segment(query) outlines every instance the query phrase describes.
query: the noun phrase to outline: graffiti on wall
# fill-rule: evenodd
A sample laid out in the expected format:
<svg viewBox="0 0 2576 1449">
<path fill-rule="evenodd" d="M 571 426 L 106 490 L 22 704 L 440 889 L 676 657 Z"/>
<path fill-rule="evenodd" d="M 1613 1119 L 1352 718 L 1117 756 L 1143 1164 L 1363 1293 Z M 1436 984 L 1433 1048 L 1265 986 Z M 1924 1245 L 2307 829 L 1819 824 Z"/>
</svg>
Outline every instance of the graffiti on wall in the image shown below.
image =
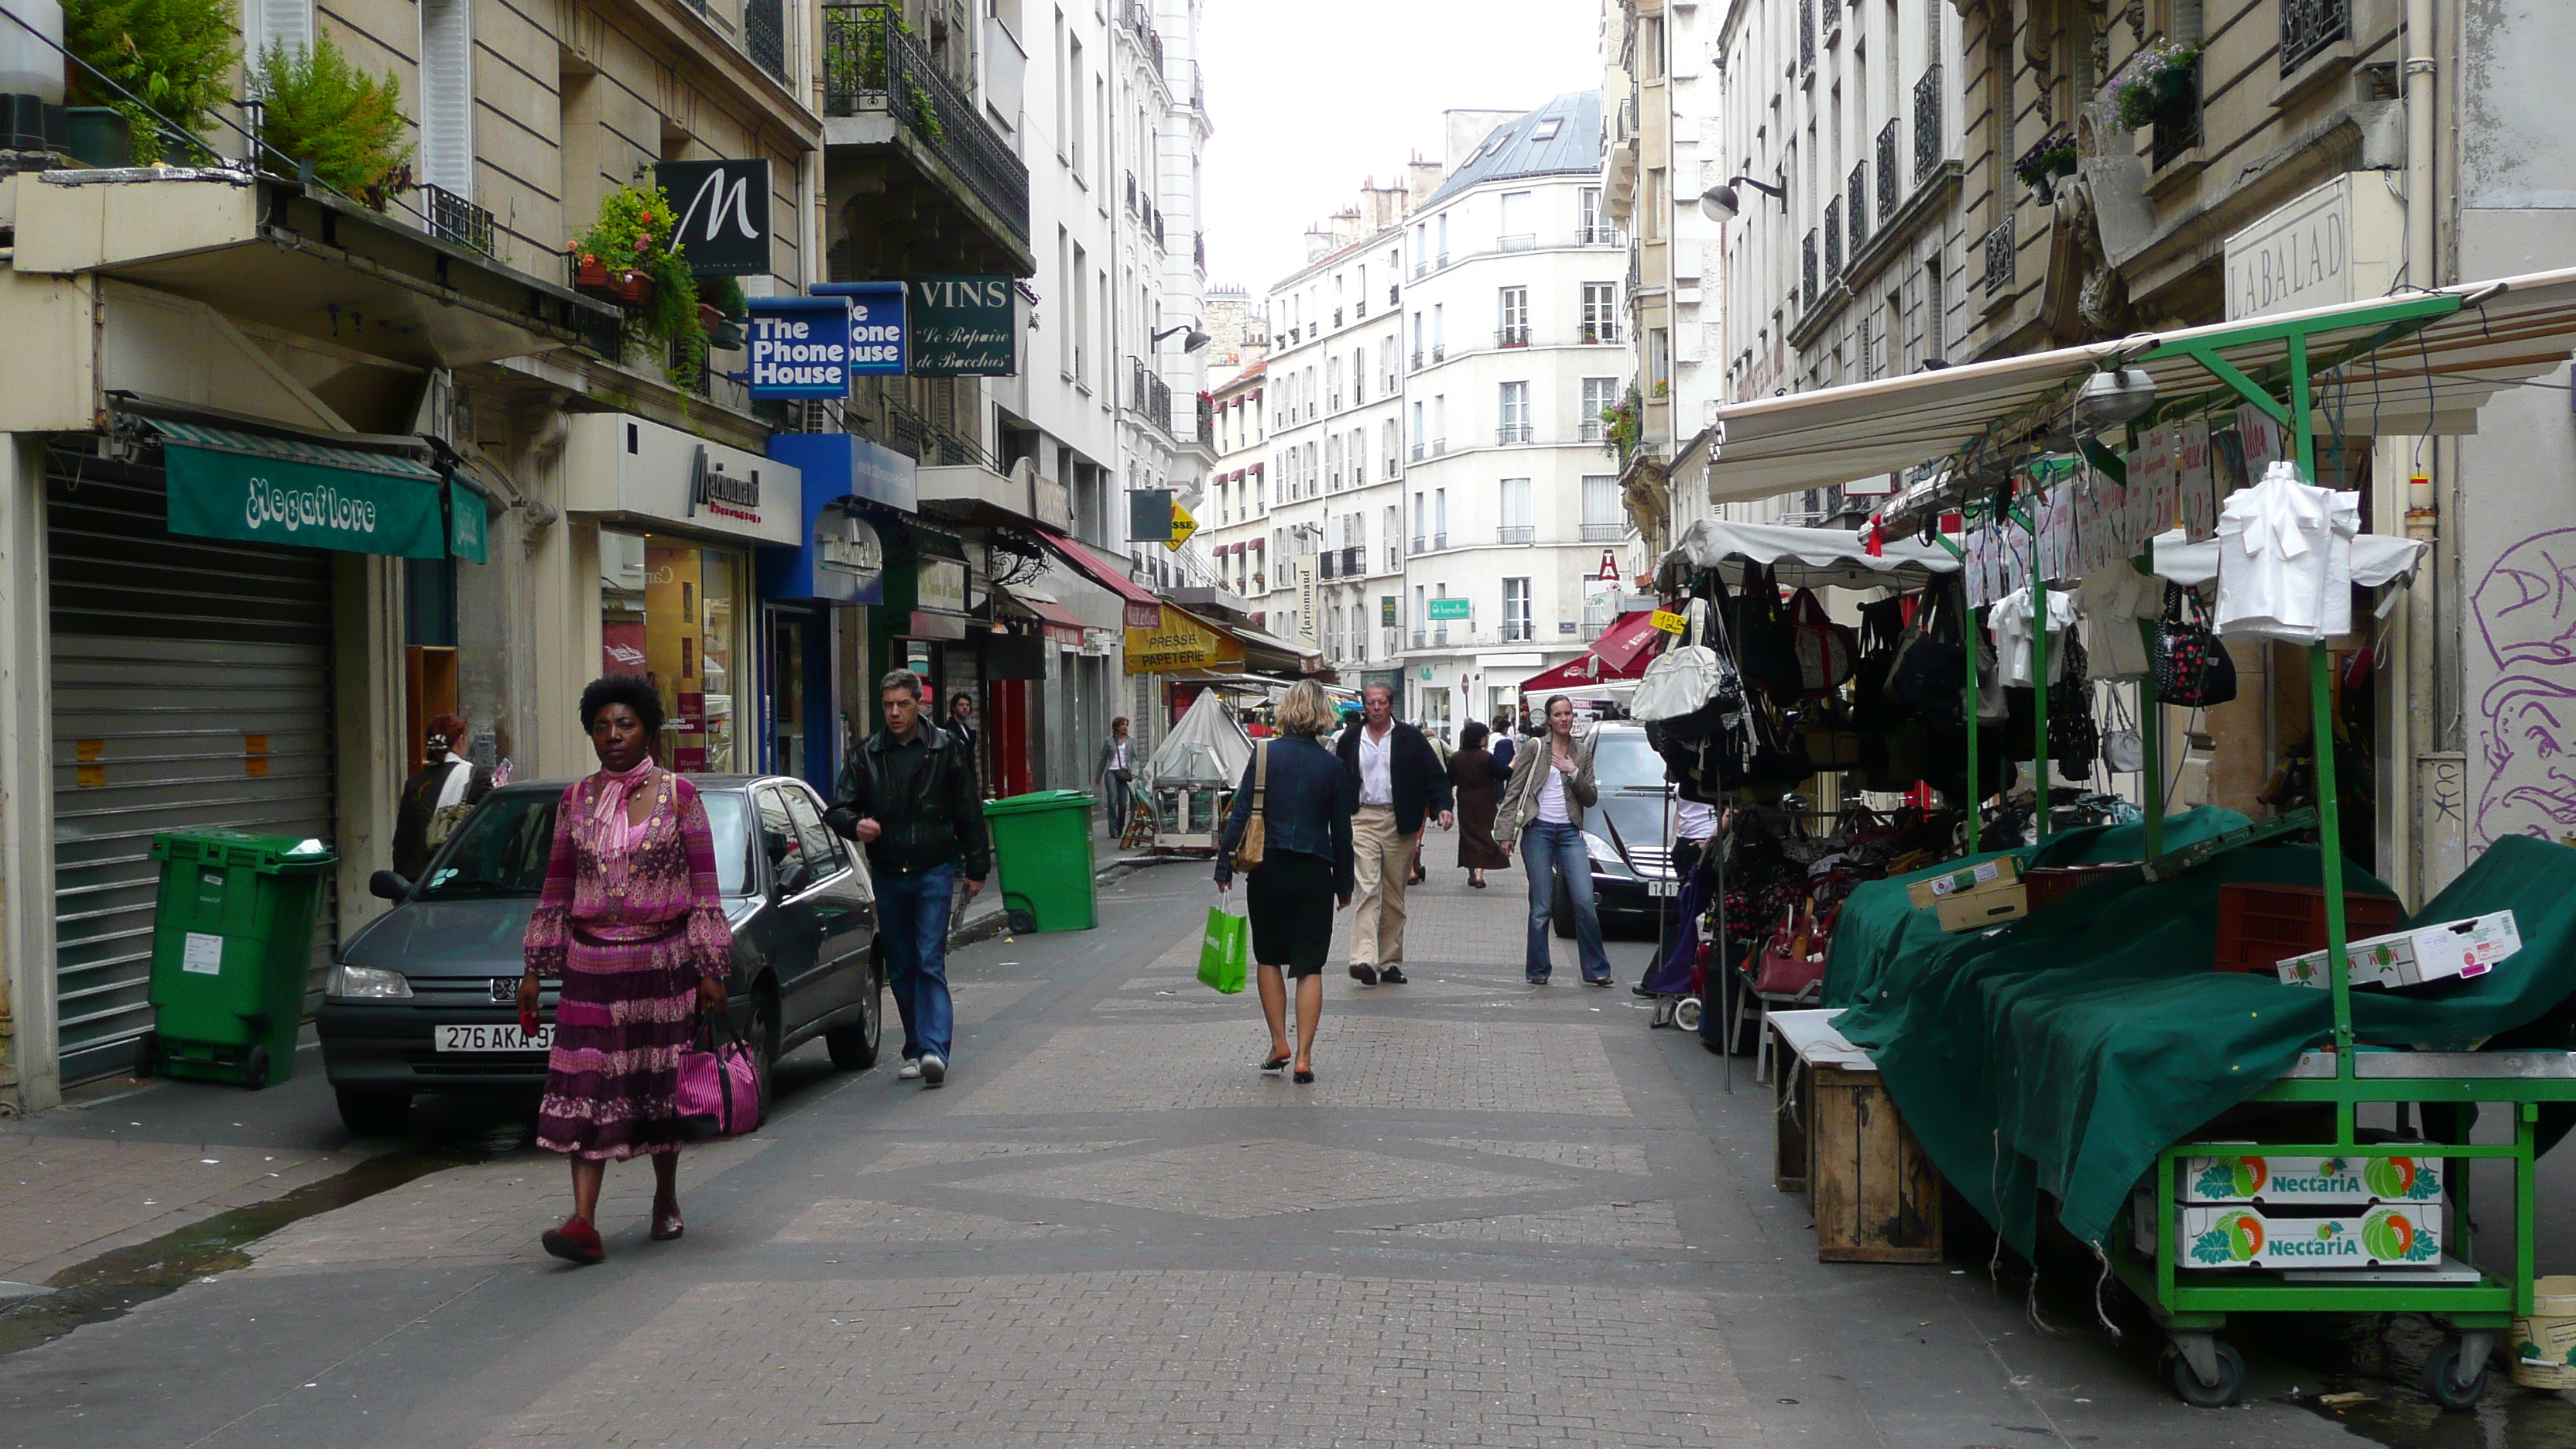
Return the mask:
<svg viewBox="0 0 2576 1449">
<path fill-rule="evenodd" d="M 2505 550 L 2477 584 L 2469 600 L 2474 619 L 2497 675 L 2478 700 L 2477 746 L 2485 772 L 2473 824 L 2473 845 L 2478 851 L 2505 835 L 2528 835 L 2555 841 L 2576 834 L 2576 528 L 2531 535 Z"/>
</svg>

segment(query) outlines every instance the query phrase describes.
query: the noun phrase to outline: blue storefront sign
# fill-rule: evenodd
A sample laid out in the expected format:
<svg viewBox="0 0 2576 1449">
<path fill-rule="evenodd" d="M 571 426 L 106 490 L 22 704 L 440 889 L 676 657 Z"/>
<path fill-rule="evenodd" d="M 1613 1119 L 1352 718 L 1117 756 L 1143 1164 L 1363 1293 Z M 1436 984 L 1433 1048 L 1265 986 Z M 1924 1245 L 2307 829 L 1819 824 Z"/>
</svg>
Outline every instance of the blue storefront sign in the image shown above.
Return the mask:
<svg viewBox="0 0 2576 1449">
<path fill-rule="evenodd" d="M 817 298 L 846 298 L 850 311 L 851 372 L 855 376 L 898 376 L 906 374 L 910 360 L 909 331 L 904 283 L 898 282 L 866 282 L 858 283 L 816 283 L 810 289 Z"/>
<path fill-rule="evenodd" d="M 876 604 L 882 602 L 883 546 L 868 518 L 916 512 L 915 464 L 913 459 L 847 433 L 778 434 L 771 438 L 769 456 L 797 467 L 805 479 L 803 536 L 797 550 L 763 550 L 759 559 L 759 590 L 763 599 Z"/>
<path fill-rule="evenodd" d="M 748 297 L 748 390 L 754 398 L 822 399 L 847 397 L 854 372 L 851 311 L 847 300 L 837 297 Z"/>
</svg>

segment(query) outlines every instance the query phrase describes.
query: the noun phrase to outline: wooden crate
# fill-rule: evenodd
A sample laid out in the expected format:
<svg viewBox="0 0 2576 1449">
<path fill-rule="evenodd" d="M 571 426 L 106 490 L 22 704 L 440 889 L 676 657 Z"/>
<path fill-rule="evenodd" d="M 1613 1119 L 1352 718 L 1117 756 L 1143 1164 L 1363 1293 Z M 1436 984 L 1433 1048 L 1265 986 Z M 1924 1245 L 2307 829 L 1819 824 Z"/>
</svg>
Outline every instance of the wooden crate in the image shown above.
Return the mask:
<svg viewBox="0 0 2576 1449">
<path fill-rule="evenodd" d="M 1877 1072 L 1801 1063 L 1797 1074 L 1806 1122 L 1805 1189 L 1815 1220 L 1821 1261 L 1929 1263 L 1941 1261 L 1943 1249 L 1942 1194 L 1939 1173 L 1890 1100 Z"/>
<path fill-rule="evenodd" d="M 1803 1192 L 1807 1185 L 1809 1138 L 1809 1105 L 1812 1101 L 1809 1071 L 1802 1057 L 1785 1050 L 1773 1058 L 1773 1085 L 1775 1112 L 1775 1188 L 1787 1193 Z"/>
</svg>

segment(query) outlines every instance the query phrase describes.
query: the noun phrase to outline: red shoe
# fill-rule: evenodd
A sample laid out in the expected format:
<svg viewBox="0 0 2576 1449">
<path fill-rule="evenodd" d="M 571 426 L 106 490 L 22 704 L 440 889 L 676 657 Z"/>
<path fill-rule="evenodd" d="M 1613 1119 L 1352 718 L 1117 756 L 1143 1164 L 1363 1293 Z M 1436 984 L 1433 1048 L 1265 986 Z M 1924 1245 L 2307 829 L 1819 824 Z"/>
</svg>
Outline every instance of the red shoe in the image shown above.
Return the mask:
<svg viewBox="0 0 2576 1449">
<path fill-rule="evenodd" d="M 656 1207 L 653 1213 L 649 1238 L 654 1241 L 670 1241 L 679 1239 L 685 1233 L 685 1225 L 678 1208 L 674 1205 L 667 1208 Z"/>
<path fill-rule="evenodd" d="M 595 1264 L 605 1260 L 604 1245 L 597 1229 L 587 1220 L 577 1215 L 568 1218 L 559 1228 L 548 1230 L 541 1237 L 542 1246 L 551 1255 L 579 1265 Z"/>
</svg>

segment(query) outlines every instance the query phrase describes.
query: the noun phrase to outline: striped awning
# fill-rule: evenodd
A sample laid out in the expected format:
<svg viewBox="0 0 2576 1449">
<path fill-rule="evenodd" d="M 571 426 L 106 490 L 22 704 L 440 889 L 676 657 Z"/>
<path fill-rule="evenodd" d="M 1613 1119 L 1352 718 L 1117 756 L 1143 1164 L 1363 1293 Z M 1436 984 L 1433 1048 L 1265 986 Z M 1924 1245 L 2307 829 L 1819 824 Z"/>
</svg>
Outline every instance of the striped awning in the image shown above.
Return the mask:
<svg viewBox="0 0 2576 1449">
<path fill-rule="evenodd" d="M 165 439 L 204 449 L 256 457 L 280 459 L 319 466 L 434 483 L 441 482 L 445 475 L 422 456 L 332 446 L 298 439 L 254 434 L 203 424 L 149 416 L 141 420 Z"/>
</svg>

